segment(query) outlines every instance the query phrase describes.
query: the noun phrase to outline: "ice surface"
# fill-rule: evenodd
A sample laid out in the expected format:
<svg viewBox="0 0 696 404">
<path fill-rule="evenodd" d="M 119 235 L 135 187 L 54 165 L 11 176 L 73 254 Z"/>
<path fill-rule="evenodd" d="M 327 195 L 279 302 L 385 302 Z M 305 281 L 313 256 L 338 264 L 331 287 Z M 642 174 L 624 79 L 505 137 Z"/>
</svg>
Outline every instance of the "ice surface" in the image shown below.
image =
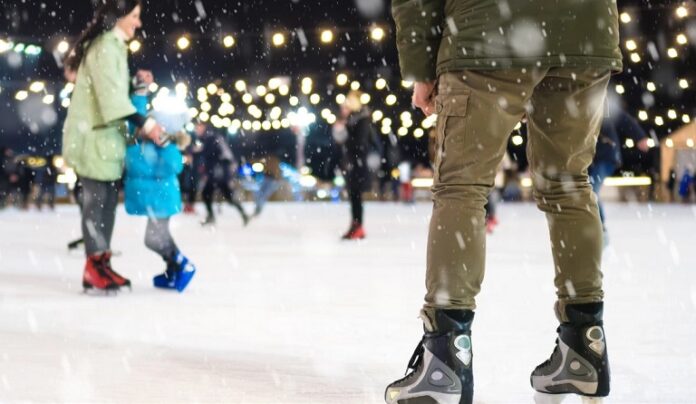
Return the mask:
<svg viewBox="0 0 696 404">
<path fill-rule="evenodd" d="M 366 211 L 368 238 L 363 242 L 339 242 L 339 235 L 347 229 L 349 208 L 344 204 L 271 204 L 259 219 L 243 229 L 237 212 L 224 208 L 216 229 L 201 229 L 196 216 L 176 216 L 172 231 L 182 250 L 198 265 L 199 272 L 184 295 L 153 290 L 150 278 L 164 269 L 162 261 L 143 246 L 145 220 L 119 212 L 113 246 L 124 253 L 113 260 L 116 269 L 134 280 L 134 292 L 106 298 L 82 296 L 80 288 L 83 259 L 79 253 L 67 254 L 66 242 L 79 235 L 77 208 L 61 206 L 56 213 L 0 211 L 0 402 L 71 402 L 381 403 L 385 384 L 401 376 L 422 331 L 417 313 L 423 296 L 423 277 L 429 205 L 367 204 Z M 606 205 L 612 243 L 605 254 L 606 324 L 613 383 L 610 403 L 663 403 L 692 402 L 696 394 L 696 292 L 695 211 L 689 206 Z M 533 394 L 528 381 L 529 371 L 551 353 L 555 336 L 551 258 L 544 218 L 531 204 L 501 205 L 500 227 L 489 240 L 487 274 L 474 327 L 476 403 L 533 403 Z"/>
</svg>

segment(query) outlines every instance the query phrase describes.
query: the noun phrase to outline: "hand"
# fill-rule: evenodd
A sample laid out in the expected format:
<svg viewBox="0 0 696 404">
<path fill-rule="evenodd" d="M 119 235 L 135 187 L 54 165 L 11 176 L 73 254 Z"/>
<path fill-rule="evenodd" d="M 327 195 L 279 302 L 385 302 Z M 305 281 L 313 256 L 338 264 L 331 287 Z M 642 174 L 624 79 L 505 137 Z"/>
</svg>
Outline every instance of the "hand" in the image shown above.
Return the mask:
<svg viewBox="0 0 696 404">
<path fill-rule="evenodd" d="M 435 100 L 434 98 L 436 94 L 435 90 L 436 84 L 435 80 L 430 82 L 415 82 L 412 99 L 412 104 L 416 107 L 422 110 L 425 115 L 429 116 L 435 113 Z"/>
<path fill-rule="evenodd" d="M 150 140 L 157 145 L 160 146 L 162 145 L 162 141 L 161 139 L 165 133 L 164 129 L 161 125 L 157 124 L 153 128 L 149 133 L 143 133 L 145 138 L 149 139 Z"/>
<path fill-rule="evenodd" d="M 636 146 L 641 152 L 646 153 L 650 150 L 649 142 L 649 138 L 644 138 L 638 142 Z"/>
</svg>

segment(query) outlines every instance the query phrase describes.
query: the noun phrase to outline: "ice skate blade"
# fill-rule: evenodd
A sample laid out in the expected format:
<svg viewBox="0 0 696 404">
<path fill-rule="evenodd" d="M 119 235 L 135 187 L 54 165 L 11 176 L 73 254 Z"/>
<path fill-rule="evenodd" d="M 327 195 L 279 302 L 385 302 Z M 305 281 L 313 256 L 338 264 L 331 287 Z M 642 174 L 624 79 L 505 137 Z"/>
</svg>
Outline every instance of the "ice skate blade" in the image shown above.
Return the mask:
<svg viewBox="0 0 696 404">
<path fill-rule="evenodd" d="M 567 400 L 568 400 L 568 404 L 578 402 L 578 400 L 573 397 L 577 397 L 582 404 L 603 404 L 603 397 L 591 397 L 574 394 L 570 393 L 566 394 L 549 394 L 540 392 L 536 392 L 534 396 L 534 400 L 535 404 L 560 404 Z"/>
<path fill-rule="evenodd" d="M 119 289 L 99 289 L 91 287 L 83 287 L 83 294 L 87 296 L 98 297 L 114 297 L 118 295 Z"/>
</svg>

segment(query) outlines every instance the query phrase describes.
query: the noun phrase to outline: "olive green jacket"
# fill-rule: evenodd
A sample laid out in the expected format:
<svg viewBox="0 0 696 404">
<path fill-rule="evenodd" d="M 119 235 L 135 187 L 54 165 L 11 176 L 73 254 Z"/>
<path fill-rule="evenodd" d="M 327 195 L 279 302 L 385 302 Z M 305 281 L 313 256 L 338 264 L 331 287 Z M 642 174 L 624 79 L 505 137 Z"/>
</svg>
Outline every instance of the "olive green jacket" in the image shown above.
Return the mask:
<svg viewBox="0 0 696 404">
<path fill-rule="evenodd" d="M 127 130 L 125 118 L 137 112 L 129 99 L 129 87 L 130 83 L 127 58 L 128 52 L 126 44 L 111 30 L 95 39 L 89 48 L 78 70 L 76 81 L 64 127 L 63 140 L 63 154 L 68 165 L 74 168 L 79 176 L 102 181 L 114 181 L 122 176 L 126 144 Z"/>
<path fill-rule="evenodd" d="M 396 25 L 396 38 L 403 79 L 418 81 L 432 81 L 442 72 L 472 69 L 501 69 L 523 67 L 584 67 L 605 68 L 616 71 L 622 69 L 622 57 L 619 46 L 618 14 L 616 0 L 392 0 L 392 12 Z"/>
</svg>

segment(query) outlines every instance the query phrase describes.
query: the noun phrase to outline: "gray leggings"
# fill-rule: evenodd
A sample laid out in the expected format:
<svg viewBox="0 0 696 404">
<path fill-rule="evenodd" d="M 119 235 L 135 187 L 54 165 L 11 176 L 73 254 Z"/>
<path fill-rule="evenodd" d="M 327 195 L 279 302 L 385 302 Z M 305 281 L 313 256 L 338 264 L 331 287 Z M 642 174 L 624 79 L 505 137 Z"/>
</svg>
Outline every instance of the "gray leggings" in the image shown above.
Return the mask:
<svg viewBox="0 0 696 404">
<path fill-rule="evenodd" d="M 118 201 L 118 188 L 116 182 L 100 181 L 81 177 L 80 180 L 83 186 L 82 195 L 82 230 L 86 255 L 90 256 L 109 251 L 113 232 L 117 205 Z"/>
<path fill-rule="evenodd" d="M 171 235 L 169 228 L 169 218 L 155 218 L 149 217 L 147 223 L 145 239 L 145 245 L 168 261 L 172 259 L 174 255 L 178 252 L 178 248 L 175 243 Z"/>
</svg>

